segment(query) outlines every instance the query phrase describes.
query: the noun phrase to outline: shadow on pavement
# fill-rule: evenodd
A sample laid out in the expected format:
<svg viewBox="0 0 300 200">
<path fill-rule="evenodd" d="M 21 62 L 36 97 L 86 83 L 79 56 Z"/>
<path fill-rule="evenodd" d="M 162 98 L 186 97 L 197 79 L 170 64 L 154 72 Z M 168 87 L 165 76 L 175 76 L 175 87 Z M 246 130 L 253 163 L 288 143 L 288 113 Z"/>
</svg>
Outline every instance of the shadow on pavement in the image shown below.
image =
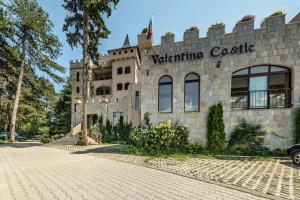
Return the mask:
<svg viewBox="0 0 300 200">
<path fill-rule="evenodd" d="M 9 147 L 14 148 L 28 148 L 37 146 L 41 146 L 42 145 L 41 142 L 37 141 L 28 141 L 26 142 L 19 142 L 7 144 L 2 144 L 1 143 L 0 148 L 4 148 L 5 146 L 5 148 Z"/>
<path fill-rule="evenodd" d="M 300 166 L 296 166 L 296 165 L 291 162 L 293 161 L 283 161 L 279 163 L 289 167 L 300 170 Z"/>
<path fill-rule="evenodd" d="M 123 147 L 127 145 L 120 145 L 122 144 L 118 145 L 107 146 L 91 148 L 86 149 L 73 152 L 71 153 L 74 154 L 79 154 L 96 153 L 120 153 L 122 148 L 125 148 Z"/>
</svg>

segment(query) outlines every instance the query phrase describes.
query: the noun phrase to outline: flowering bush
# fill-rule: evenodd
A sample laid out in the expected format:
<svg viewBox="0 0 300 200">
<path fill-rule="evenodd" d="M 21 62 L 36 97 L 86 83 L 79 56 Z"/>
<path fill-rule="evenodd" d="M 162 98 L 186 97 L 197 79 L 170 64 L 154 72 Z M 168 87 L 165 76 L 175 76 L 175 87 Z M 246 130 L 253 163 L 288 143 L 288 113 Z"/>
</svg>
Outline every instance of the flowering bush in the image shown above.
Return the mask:
<svg viewBox="0 0 300 200">
<path fill-rule="evenodd" d="M 188 143 L 188 135 L 189 131 L 187 126 L 181 126 L 178 122 L 174 124 L 169 120 L 161 123 L 154 127 L 144 127 L 136 128 L 131 131 L 130 138 L 131 144 L 137 148 L 141 148 L 145 151 L 149 153 L 168 152 L 176 152 L 185 151 Z"/>
<path fill-rule="evenodd" d="M 241 22 L 242 22 L 254 20 L 256 16 L 251 14 L 247 15 L 243 16 L 245 17 L 241 17 L 243 18 L 238 21 Z"/>
</svg>

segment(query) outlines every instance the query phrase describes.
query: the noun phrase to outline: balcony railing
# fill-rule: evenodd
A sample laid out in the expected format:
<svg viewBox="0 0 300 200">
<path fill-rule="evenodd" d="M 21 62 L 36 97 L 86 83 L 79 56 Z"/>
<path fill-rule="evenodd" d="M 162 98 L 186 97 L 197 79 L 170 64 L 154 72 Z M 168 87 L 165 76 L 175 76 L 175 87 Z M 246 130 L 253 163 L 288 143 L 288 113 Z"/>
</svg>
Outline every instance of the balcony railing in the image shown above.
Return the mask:
<svg viewBox="0 0 300 200">
<path fill-rule="evenodd" d="M 291 88 L 284 88 L 282 89 L 274 89 L 264 90 L 244 91 L 240 91 L 232 92 L 231 95 L 231 107 L 234 108 L 244 109 L 255 108 L 283 108 L 290 107 L 291 105 Z"/>
</svg>

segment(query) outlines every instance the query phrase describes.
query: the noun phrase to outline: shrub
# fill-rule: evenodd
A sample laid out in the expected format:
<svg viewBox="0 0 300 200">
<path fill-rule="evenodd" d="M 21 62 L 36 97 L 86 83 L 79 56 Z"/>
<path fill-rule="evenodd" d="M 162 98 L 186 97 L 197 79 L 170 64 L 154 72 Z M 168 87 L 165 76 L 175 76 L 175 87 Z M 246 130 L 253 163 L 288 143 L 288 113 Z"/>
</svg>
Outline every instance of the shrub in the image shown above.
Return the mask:
<svg viewBox="0 0 300 200">
<path fill-rule="evenodd" d="M 145 124 L 147 128 L 151 128 L 152 127 L 151 120 L 151 114 L 148 112 L 147 111 L 144 115 L 144 120 L 143 118 L 144 124 Z"/>
<path fill-rule="evenodd" d="M 257 149 L 262 148 L 263 143 L 264 141 L 264 137 L 269 133 L 273 133 L 275 132 L 271 129 L 262 124 L 250 123 L 243 119 L 241 119 L 234 129 L 233 131 L 229 142 L 229 146 L 233 146 L 238 145 L 253 149 Z"/>
<path fill-rule="evenodd" d="M 146 26 L 142 31 L 141 33 L 147 33 L 148 29 Z"/>
<path fill-rule="evenodd" d="M 89 128 L 88 132 L 90 137 L 92 138 L 97 142 L 101 142 L 102 140 L 102 132 L 100 131 L 100 127 L 98 123 L 98 121 L 96 124 Z"/>
<path fill-rule="evenodd" d="M 282 16 L 286 14 L 286 12 L 284 8 L 281 8 L 277 10 L 270 16 Z"/>
<path fill-rule="evenodd" d="M 297 109 L 296 107 L 295 116 L 295 141 L 296 143 L 300 143 L 300 107 L 298 107 Z"/>
<path fill-rule="evenodd" d="M 166 30 L 164 33 L 165 36 L 172 35 L 176 34 L 173 32 L 175 31 L 170 30 Z"/>
<path fill-rule="evenodd" d="M 219 103 L 218 104 L 211 107 L 210 108 L 208 116 L 207 128 L 208 132 L 207 134 L 208 144 L 208 150 L 214 152 L 219 152 L 224 150 L 225 146 L 226 139 L 226 135 L 224 129 L 225 128 L 223 118 L 223 112 L 222 105 L 223 104 Z"/>
<path fill-rule="evenodd" d="M 198 154 L 203 153 L 204 149 L 202 144 L 194 143 L 196 144 L 188 144 L 187 147 L 187 153 L 194 154 Z"/>
<path fill-rule="evenodd" d="M 49 143 L 51 141 L 49 137 L 49 134 L 48 133 L 44 133 L 42 136 L 41 141 L 43 144 Z"/>
<path fill-rule="evenodd" d="M 186 149 L 188 142 L 188 135 L 189 131 L 187 126 L 182 126 L 177 122 L 174 124 L 169 120 L 161 123 L 154 127 L 151 127 L 150 124 L 151 124 L 149 120 L 146 120 L 146 126 L 135 128 L 131 131 L 129 138 L 130 138 L 130 143 L 134 146 L 139 149 L 143 152 L 146 152 L 152 154 L 168 153 L 175 152 L 182 152 L 186 151 Z M 145 114 L 144 118 L 148 119 L 149 114 Z"/>
<path fill-rule="evenodd" d="M 256 16 L 251 14 L 247 15 L 243 16 L 245 17 L 241 17 L 243 18 L 238 21 L 241 22 L 242 22 L 254 20 Z"/>
<path fill-rule="evenodd" d="M 83 134 L 81 130 L 78 134 L 78 140 L 77 145 L 83 145 Z"/>
<path fill-rule="evenodd" d="M 211 28 L 222 27 L 226 25 L 225 22 L 221 21 L 217 22 L 213 24 L 212 24 L 208 27 Z"/>
<path fill-rule="evenodd" d="M 187 30 L 191 31 L 198 30 L 198 27 L 194 26 L 191 27 Z"/>
</svg>

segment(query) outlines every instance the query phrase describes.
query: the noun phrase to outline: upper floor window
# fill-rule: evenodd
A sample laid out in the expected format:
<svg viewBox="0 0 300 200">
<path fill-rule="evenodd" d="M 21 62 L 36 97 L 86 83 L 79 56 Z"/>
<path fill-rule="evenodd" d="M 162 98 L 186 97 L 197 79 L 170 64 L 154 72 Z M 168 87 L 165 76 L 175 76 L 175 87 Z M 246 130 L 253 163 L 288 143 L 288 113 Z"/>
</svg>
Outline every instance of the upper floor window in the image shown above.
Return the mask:
<svg viewBox="0 0 300 200">
<path fill-rule="evenodd" d="M 290 69 L 283 67 L 268 65 L 264 65 L 262 66 L 256 66 L 250 67 L 237 71 L 232 74 L 231 93 L 232 100 L 231 101 L 231 106 L 234 108 L 266 108 L 291 107 L 291 73 Z"/>
<path fill-rule="evenodd" d="M 78 93 L 80 93 L 80 88 L 78 86 L 76 89 L 77 94 Z"/>
<path fill-rule="evenodd" d="M 158 111 L 161 112 L 172 112 L 172 108 L 173 102 L 172 100 L 173 96 L 173 81 L 171 77 L 167 75 L 163 75 L 159 80 L 158 85 Z"/>
<path fill-rule="evenodd" d="M 110 95 L 111 93 L 111 89 L 109 87 L 103 86 L 96 89 L 96 94 L 97 96 L 106 95 Z"/>
<path fill-rule="evenodd" d="M 123 68 L 121 67 L 120 66 L 117 70 L 117 74 L 123 74 Z"/>
<path fill-rule="evenodd" d="M 135 94 L 135 110 L 139 110 L 140 106 L 140 96 L 139 91 L 136 91 Z"/>
<path fill-rule="evenodd" d="M 117 85 L 117 89 L 118 91 L 123 90 L 123 87 L 122 83 L 118 83 Z"/>
<path fill-rule="evenodd" d="M 200 80 L 199 76 L 195 73 L 190 73 L 185 77 L 184 92 L 184 110 L 187 112 L 198 112 L 199 110 L 200 88 Z"/>
<path fill-rule="evenodd" d="M 130 83 L 125 83 L 124 88 L 124 90 L 128 90 Z"/>
<path fill-rule="evenodd" d="M 76 81 L 79 82 L 80 80 L 80 72 L 77 72 L 76 75 Z"/>
<path fill-rule="evenodd" d="M 130 72 L 130 66 L 127 66 L 125 69 L 125 74 L 129 74 Z"/>
</svg>

